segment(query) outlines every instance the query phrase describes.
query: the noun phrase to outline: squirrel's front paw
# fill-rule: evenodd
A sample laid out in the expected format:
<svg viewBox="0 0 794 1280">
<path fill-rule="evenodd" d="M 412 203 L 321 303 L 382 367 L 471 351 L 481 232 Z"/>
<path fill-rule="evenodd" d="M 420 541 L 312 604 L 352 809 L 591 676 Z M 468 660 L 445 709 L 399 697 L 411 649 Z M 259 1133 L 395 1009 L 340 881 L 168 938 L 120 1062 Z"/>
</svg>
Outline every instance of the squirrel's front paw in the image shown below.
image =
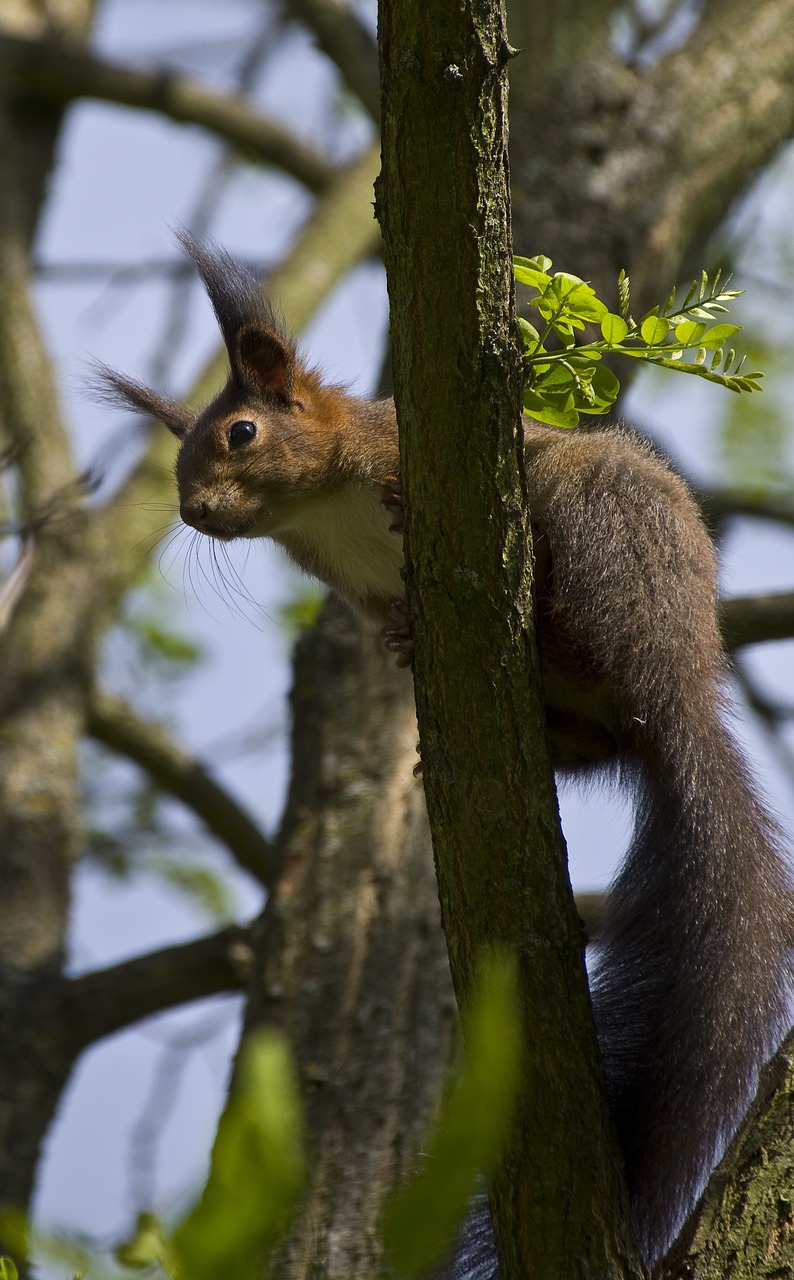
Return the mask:
<svg viewBox="0 0 794 1280">
<path fill-rule="evenodd" d="M 392 517 L 389 527 L 389 531 L 398 534 L 402 534 L 404 530 L 404 518 L 401 487 L 398 477 L 388 477 L 381 485 L 380 502 Z"/>
<path fill-rule="evenodd" d="M 404 601 L 395 601 L 390 605 L 389 616 L 390 620 L 380 629 L 387 649 L 396 654 L 396 667 L 409 667 L 413 661 L 414 644 L 407 607 Z"/>
</svg>

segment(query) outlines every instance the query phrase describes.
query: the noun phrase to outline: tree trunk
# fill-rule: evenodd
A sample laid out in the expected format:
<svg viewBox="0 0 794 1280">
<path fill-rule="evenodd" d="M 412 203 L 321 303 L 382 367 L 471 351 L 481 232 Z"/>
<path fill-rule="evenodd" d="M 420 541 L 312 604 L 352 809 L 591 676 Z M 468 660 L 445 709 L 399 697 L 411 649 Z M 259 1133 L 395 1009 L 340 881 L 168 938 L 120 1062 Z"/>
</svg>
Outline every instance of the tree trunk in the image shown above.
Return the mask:
<svg viewBox="0 0 794 1280">
<path fill-rule="evenodd" d="M 275 1273 L 284 1278 L 322 1276 L 342 1280 L 378 1275 L 383 1267 L 379 1226 L 385 1197 L 411 1170 L 438 1099 L 455 1040 L 455 1015 L 432 863 L 422 783 L 414 777 L 416 729 L 411 675 L 397 670 L 369 629 L 353 619 L 341 604 L 330 603 L 318 630 L 304 636 L 297 649 L 293 690 L 292 784 L 278 845 L 283 867 L 261 923 L 259 958 L 248 1011 L 248 1028 L 265 1021 L 284 1029 L 293 1047 L 306 1106 L 313 1162 L 303 1210 Z"/>
<path fill-rule="evenodd" d="M 504 1163 L 492 1186 L 492 1208 L 503 1277 L 625 1276 L 637 1266 L 625 1216 L 626 1198 L 589 1007 L 580 925 L 573 904 L 550 769 L 532 612 L 530 520 L 523 468 L 523 436 L 520 423 L 520 364 L 515 344 L 506 136 L 506 66 L 510 53 L 500 4 L 482 6 L 390 0 L 381 9 L 384 163 L 380 193 L 391 306 L 395 388 L 401 431 L 402 476 L 406 497 L 407 598 L 416 642 L 417 706 L 442 910 L 456 995 L 465 1008 L 478 964 L 490 946 L 504 945 L 518 959 L 527 1049 L 523 1090 Z"/>
</svg>

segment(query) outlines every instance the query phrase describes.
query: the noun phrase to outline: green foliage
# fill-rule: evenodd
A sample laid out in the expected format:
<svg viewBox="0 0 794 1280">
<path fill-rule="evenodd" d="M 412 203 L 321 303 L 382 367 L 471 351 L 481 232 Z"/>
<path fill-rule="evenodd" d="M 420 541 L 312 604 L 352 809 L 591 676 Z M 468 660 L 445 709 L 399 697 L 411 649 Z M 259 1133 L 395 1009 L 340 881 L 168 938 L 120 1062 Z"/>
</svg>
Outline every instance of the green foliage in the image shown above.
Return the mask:
<svg viewBox="0 0 794 1280">
<path fill-rule="evenodd" d="M 728 345 L 742 327 L 713 321 L 741 291 L 727 288 L 731 277 L 722 280 L 718 270 L 711 281 L 705 271 L 676 306 L 676 290 L 636 322 L 630 314 L 630 278 L 622 271 L 618 283 L 618 312 L 611 312 L 588 283 L 566 272 L 551 273 L 552 261 L 540 254 L 533 258 L 514 258 L 515 279 L 533 291 L 528 303 L 539 315 L 538 327 L 523 318 L 518 321 L 524 346 L 524 410 L 540 421 L 563 428 L 577 426 L 579 414 L 601 415 L 609 411 L 621 388 L 617 376 L 601 362 L 605 354 L 616 354 L 695 375 L 737 392 L 758 390 L 761 372 L 742 372 L 743 358 L 737 361 L 735 350 Z M 588 327 L 598 329 L 600 337 L 589 342 L 576 337 Z"/>
<path fill-rule="evenodd" d="M 135 619 L 134 627 L 143 655 L 152 662 L 162 666 L 165 672 L 175 668 L 185 669 L 194 666 L 202 657 L 201 648 L 192 639 L 164 628 L 157 618 L 140 616 Z"/>
<path fill-rule="evenodd" d="M 446 1095 L 437 1124 L 426 1147 L 427 1155 L 417 1174 L 391 1201 L 385 1214 L 384 1237 L 388 1253 L 399 1271 L 410 1276 L 424 1272 L 446 1254 L 466 1211 L 478 1174 L 487 1177 L 498 1161 L 512 1118 L 520 1079 L 522 1050 L 516 965 L 511 958 L 493 956 L 482 967 L 463 1020 L 466 1050 L 463 1068 Z"/>
<path fill-rule="evenodd" d="M 218 1126 L 208 1180 L 197 1203 L 171 1232 L 154 1214 L 140 1214 L 131 1237 L 114 1252 L 118 1270 L 73 1235 L 33 1233 L 30 1243 L 36 1255 L 72 1274 L 78 1272 L 95 1280 L 116 1280 L 130 1270 L 175 1280 L 250 1280 L 267 1274 L 269 1255 L 289 1228 L 306 1176 L 301 1103 L 285 1038 L 269 1030 L 252 1035 L 242 1054 L 232 1094 Z M 464 1018 L 465 1060 L 442 1105 L 441 1114 L 428 1143 L 426 1160 L 412 1181 L 392 1199 L 386 1213 L 384 1237 L 393 1262 L 405 1275 L 423 1272 L 446 1252 L 465 1213 L 478 1174 L 486 1176 L 495 1168 L 510 1127 L 521 1076 L 522 1048 L 516 966 L 512 959 L 494 955 L 481 968 Z M 28 1227 L 22 1215 L 9 1213 L 0 1220 L 7 1245 L 25 1257 L 29 1247 Z M 0 1280 L 17 1280 L 16 1269 L 9 1258 L 0 1260 Z"/>
<path fill-rule="evenodd" d="M 91 751 L 91 765 L 86 771 L 86 807 L 90 820 L 85 832 L 84 851 L 91 862 L 114 881 L 125 882 L 144 875 L 155 876 L 188 900 L 188 905 L 219 925 L 236 917 L 233 891 L 223 870 L 201 854 L 203 837 L 175 830 L 163 805 L 164 795 L 148 780 L 130 785 L 126 774 L 103 768 L 107 758 L 103 751 Z M 118 776 L 121 780 L 121 790 L 115 795 L 111 791 Z"/>
<path fill-rule="evenodd" d="M 301 1107 L 289 1055 L 284 1039 L 268 1031 L 252 1036 L 242 1056 L 237 1083 L 220 1123 L 213 1151 L 210 1175 L 200 1200 L 171 1238 L 178 1276 L 190 1280 L 248 1280 L 261 1273 L 270 1251 L 289 1225 L 305 1176 Z"/>
<path fill-rule="evenodd" d="M 4 1244 L 15 1252 L 20 1261 L 34 1255 L 39 1263 L 46 1263 L 47 1267 L 72 1280 L 121 1280 L 119 1271 L 110 1272 L 80 1238 L 64 1233 L 47 1234 L 31 1229 L 24 1215 L 17 1209 L 3 1209 L 0 1213 L 0 1223 Z M 16 1280 L 18 1273 L 16 1265 L 10 1257 L 0 1259 L 0 1280 Z M 5 1262 L 6 1270 L 1 1266 Z"/>
<path fill-rule="evenodd" d="M 285 1037 L 269 1030 L 252 1034 L 241 1056 L 235 1086 L 218 1127 L 208 1179 L 199 1201 L 172 1233 L 152 1213 L 139 1215 L 133 1235 L 116 1250 L 115 1257 L 123 1272 L 111 1267 L 78 1238 L 62 1234 L 29 1233 L 25 1217 L 12 1211 L 0 1215 L 4 1239 L 23 1258 L 31 1248 L 42 1259 L 95 1280 L 117 1280 L 129 1270 L 174 1280 L 253 1280 L 267 1274 L 268 1255 L 288 1228 L 305 1179 L 305 1163 L 301 1104 Z M 18 1280 L 15 1266 L 10 1258 L 0 1259 L 0 1280 Z"/>
</svg>

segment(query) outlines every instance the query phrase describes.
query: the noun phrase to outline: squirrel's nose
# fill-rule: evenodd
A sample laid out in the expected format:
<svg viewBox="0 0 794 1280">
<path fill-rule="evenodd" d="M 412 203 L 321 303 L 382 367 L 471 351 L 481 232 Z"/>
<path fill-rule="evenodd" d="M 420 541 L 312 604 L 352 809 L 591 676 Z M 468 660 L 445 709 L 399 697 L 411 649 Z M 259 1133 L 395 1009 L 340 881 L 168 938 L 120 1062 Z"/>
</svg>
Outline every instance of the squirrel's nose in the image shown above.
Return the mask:
<svg viewBox="0 0 794 1280">
<path fill-rule="evenodd" d="M 180 514 L 184 523 L 200 530 L 204 529 L 210 516 L 210 510 L 206 501 L 186 500 L 180 504 Z"/>
</svg>

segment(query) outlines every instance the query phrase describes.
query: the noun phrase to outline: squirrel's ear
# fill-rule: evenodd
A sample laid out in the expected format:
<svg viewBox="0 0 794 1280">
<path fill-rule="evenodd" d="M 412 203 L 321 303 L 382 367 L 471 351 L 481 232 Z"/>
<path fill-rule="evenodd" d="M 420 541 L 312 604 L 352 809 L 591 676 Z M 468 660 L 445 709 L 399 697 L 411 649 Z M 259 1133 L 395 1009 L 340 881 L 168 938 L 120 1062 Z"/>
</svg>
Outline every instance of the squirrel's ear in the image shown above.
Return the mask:
<svg viewBox="0 0 794 1280">
<path fill-rule="evenodd" d="M 119 404 L 160 421 L 181 441 L 195 424 L 195 415 L 179 403 L 134 380 L 130 379 L 103 365 L 95 365 L 92 387 L 97 397 L 111 404 Z"/>
<path fill-rule="evenodd" d="M 236 334 L 229 351 L 233 372 L 239 380 L 266 394 L 274 395 L 285 400 L 292 399 L 295 381 L 296 361 L 294 350 L 276 331 L 262 324 L 252 323 L 244 325 Z"/>
</svg>

